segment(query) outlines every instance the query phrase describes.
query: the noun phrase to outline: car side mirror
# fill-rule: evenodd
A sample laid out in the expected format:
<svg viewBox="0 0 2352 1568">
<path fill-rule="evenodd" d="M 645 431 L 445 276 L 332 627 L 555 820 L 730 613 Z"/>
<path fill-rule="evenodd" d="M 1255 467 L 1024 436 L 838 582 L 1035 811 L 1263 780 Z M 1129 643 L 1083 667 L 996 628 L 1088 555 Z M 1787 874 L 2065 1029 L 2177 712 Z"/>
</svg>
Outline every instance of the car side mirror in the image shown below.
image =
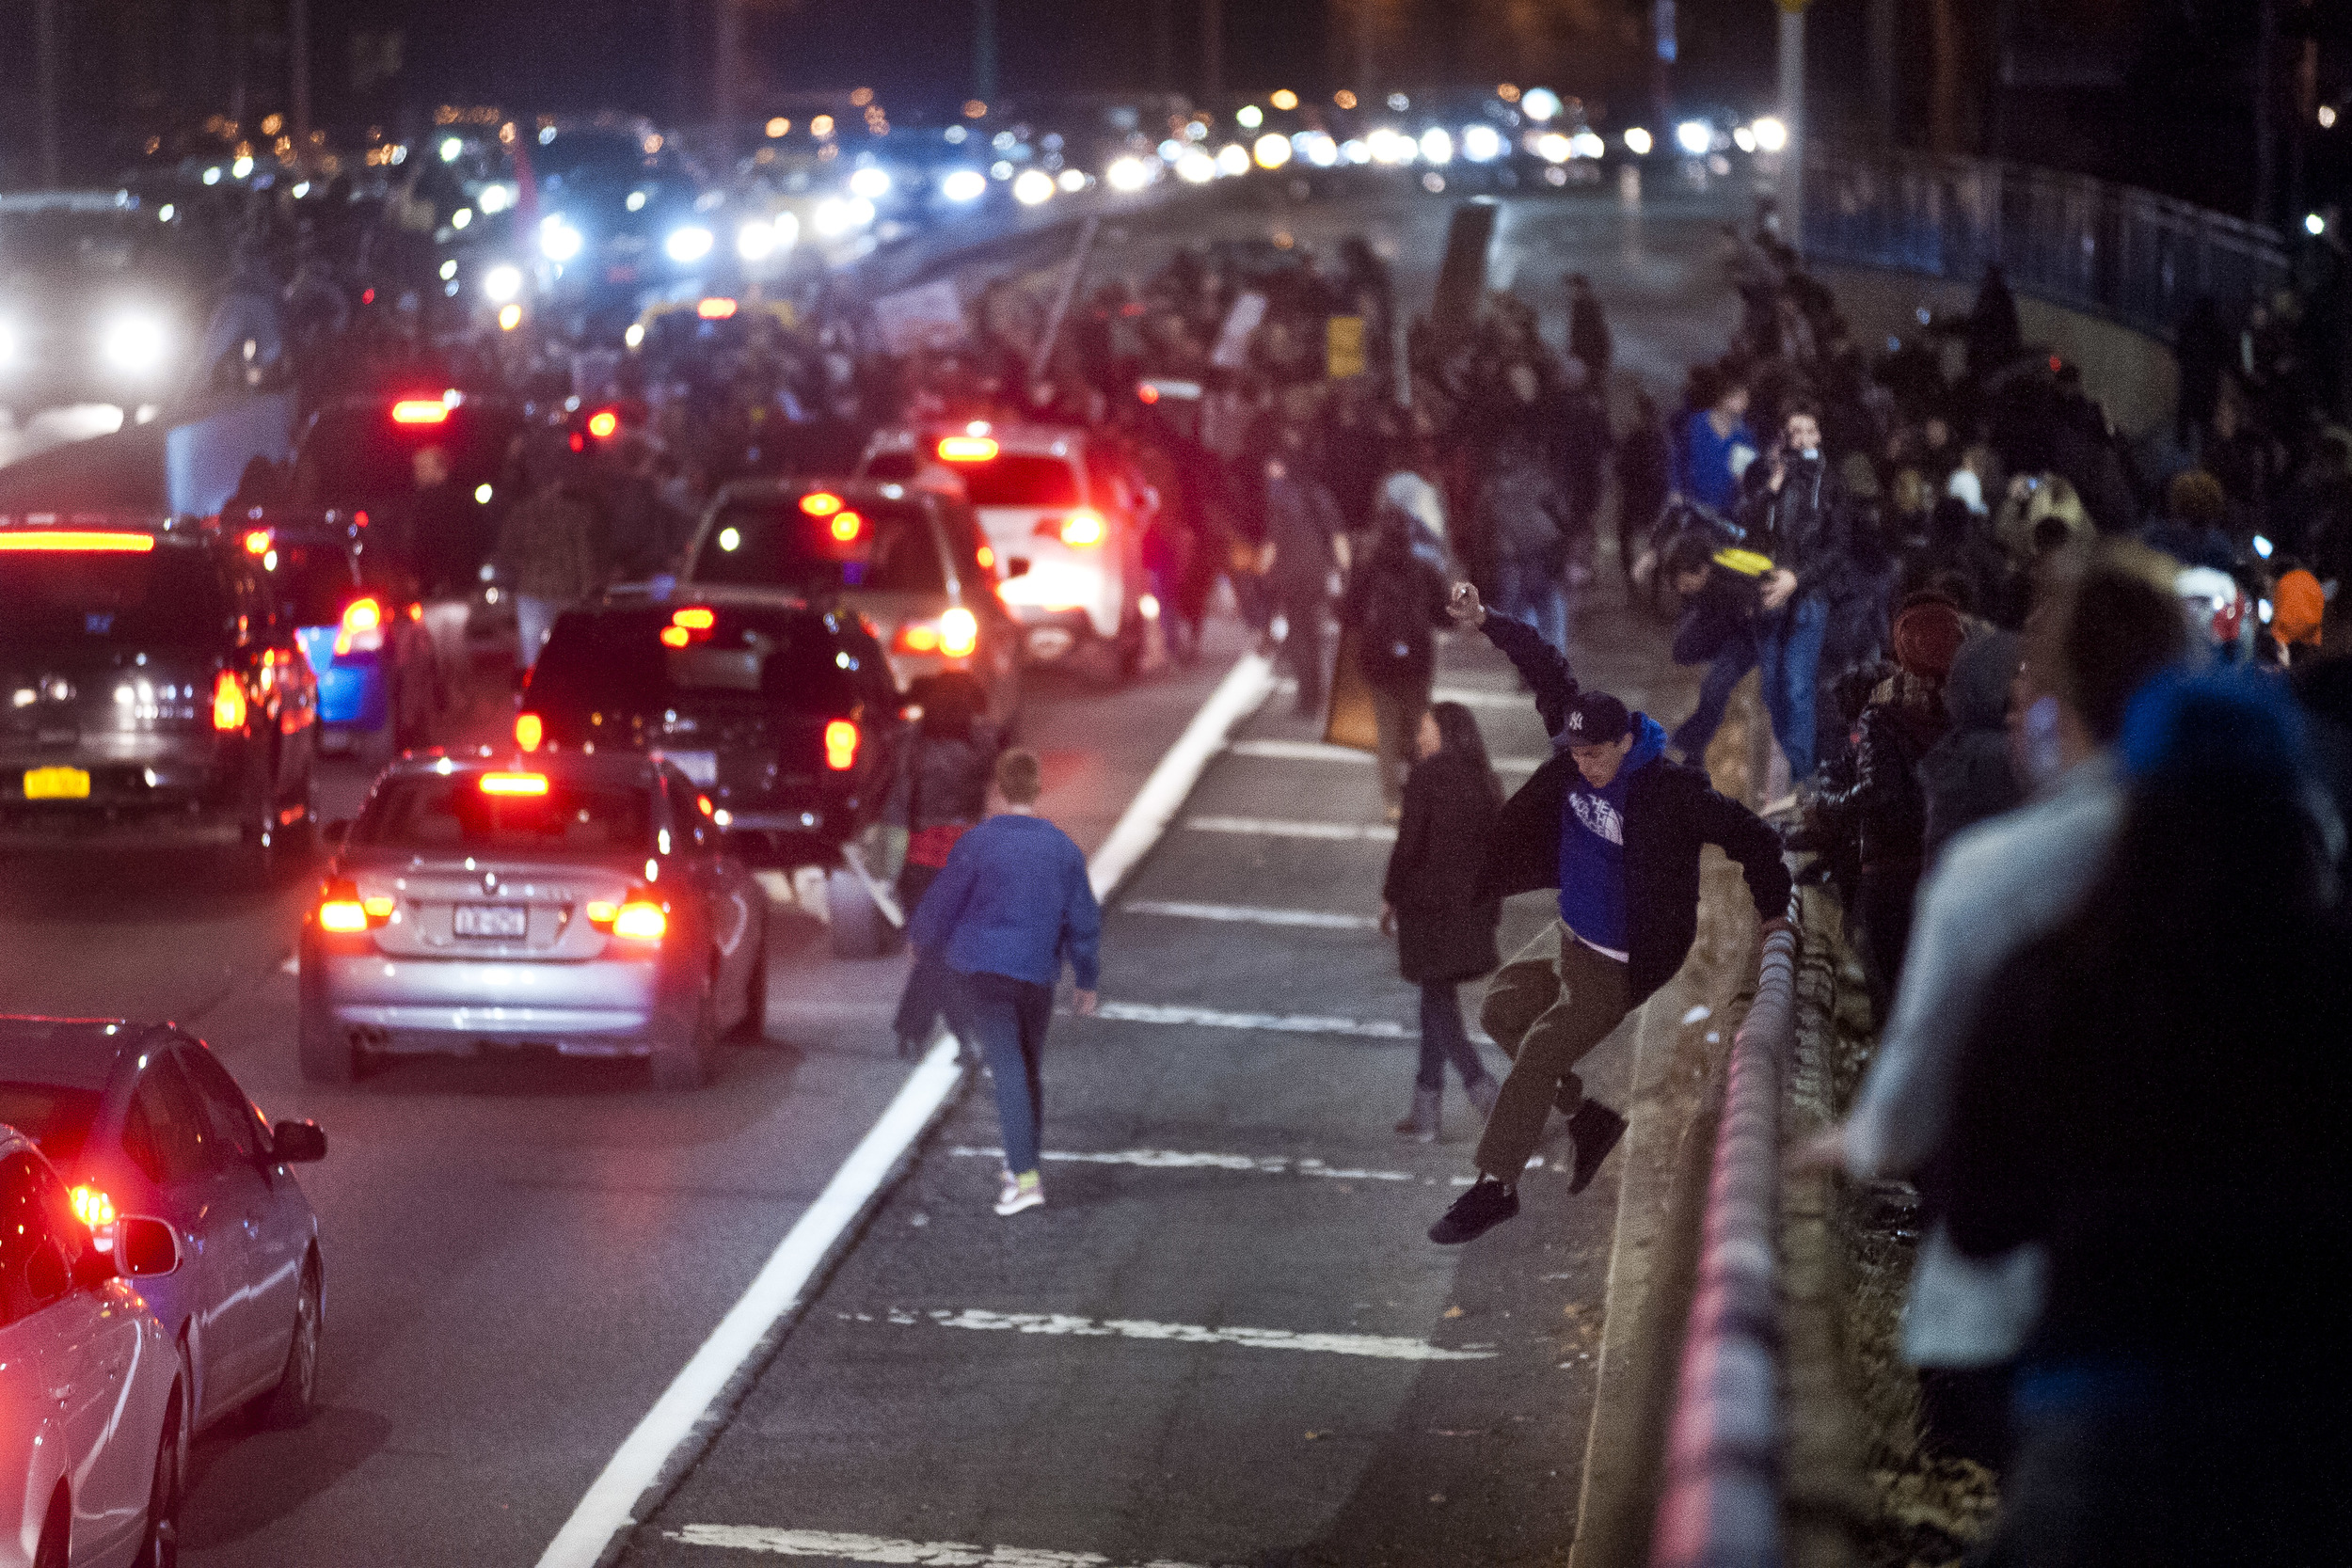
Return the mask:
<svg viewBox="0 0 2352 1568">
<path fill-rule="evenodd" d="M 113 1223 L 115 1265 L 119 1275 L 130 1278 L 165 1276 L 177 1271 L 183 1259 L 177 1233 L 166 1221 L 145 1216 L 125 1216 Z"/>
<path fill-rule="evenodd" d="M 327 1155 L 327 1144 L 325 1133 L 312 1120 L 305 1119 L 300 1121 L 281 1120 L 273 1126 L 271 1157 L 276 1163 L 288 1164 L 318 1162 Z"/>
<path fill-rule="evenodd" d="M 1005 573 L 1006 579 L 1010 579 L 1027 575 L 1031 568 L 1031 561 L 1027 558 L 1013 557 L 1007 560 Z"/>
</svg>

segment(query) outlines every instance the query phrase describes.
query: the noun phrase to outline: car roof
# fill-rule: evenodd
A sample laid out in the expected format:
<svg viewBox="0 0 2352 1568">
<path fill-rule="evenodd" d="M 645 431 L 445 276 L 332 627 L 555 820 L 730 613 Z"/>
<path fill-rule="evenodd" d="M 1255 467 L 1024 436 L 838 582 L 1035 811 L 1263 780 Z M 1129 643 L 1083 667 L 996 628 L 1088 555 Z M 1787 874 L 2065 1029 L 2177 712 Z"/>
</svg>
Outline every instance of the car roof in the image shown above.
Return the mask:
<svg viewBox="0 0 2352 1568">
<path fill-rule="evenodd" d="M 102 1092 L 111 1080 L 123 1054 L 148 1047 L 162 1027 L 118 1019 L 0 1015 L 0 1080 L 42 1084 Z"/>
<path fill-rule="evenodd" d="M 387 777 L 397 778 L 464 773 L 529 772 L 545 774 L 560 782 L 651 785 L 657 763 L 649 753 L 617 749 L 591 753 L 580 751 L 540 752 L 518 758 L 511 752 L 495 752 L 489 756 L 449 753 L 438 751 L 406 753 L 389 767 Z"/>
</svg>

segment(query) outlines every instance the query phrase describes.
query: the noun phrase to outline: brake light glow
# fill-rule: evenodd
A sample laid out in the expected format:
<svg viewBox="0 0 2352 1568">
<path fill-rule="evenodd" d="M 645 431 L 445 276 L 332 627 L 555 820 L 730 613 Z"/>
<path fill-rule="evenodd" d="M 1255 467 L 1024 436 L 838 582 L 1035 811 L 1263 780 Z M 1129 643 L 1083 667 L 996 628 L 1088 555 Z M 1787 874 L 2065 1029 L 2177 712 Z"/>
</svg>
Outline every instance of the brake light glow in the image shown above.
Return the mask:
<svg viewBox="0 0 2352 1568">
<path fill-rule="evenodd" d="M 1094 512 L 1082 510 L 1074 513 L 1063 520 L 1058 535 L 1064 544 L 1075 547 L 1092 547 L 1102 546 L 1106 536 L 1107 531 L 1104 518 Z"/>
<path fill-rule="evenodd" d="M 213 721 L 215 730 L 226 732 L 241 730 L 246 726 L 247 716 L 247 703 L 244 688 L 232 671 L 223 670 L 217 674 L 213 702 Z"/>
<path fill-rule="evenodd" d="M 707 795 L 697 795 L 696 800 L 696 804 L 701 813 L 707 816 L 711 816 L 715 815 L 715 809 L 712 802 Z"/>
<path fill-rule="evenodd" d="M 0 551 L 76 551 L 146 553 L 156 547 L 152 535 L 131 532 L 77 531 L 49 531 L 25 533 L 0 532 Z"/>
<path fill-rule="evenodd" d="M 937 451 L 942 461 L 952 463 L 988 462 L 997 457 L 1000 451 L 999 443 L 989 436 L 959 436 L 944 437 L 938 444 Z"/>
<path fill-rule="evenodd" d="M 393 404 L 389 414 L 394 423 L 408 425 L 437 425 L 446 422 L 450 416 L 450 405 L 441 399 L 428 400 L 401 400 Z"/>
<path fill-rule="evenodd" d="M 902 651 L 918 654 L 927 654 L 938 652 L 941 644 L 941 635 L 938 626 L 927 622 L 914 622 L 902 626 L 898 638 L 898 645 Z"/>
<path fill-rule="evenodd" d="M 370 924 L 365 907 L 357 898 L 336 897 L 323 900 L 318 911 L 318 925 L 323 931 L 342 934 L 355 934 L 366 931 Z"/>
<path fill-rule="evenodd" d="M 709 296 L 700 300 L 695 308 L 698 318 L 707 321 L 721 321 L 730 319 L 738 312 L 739 305 L 735 298 L 723 296 Z"/>
<path fill-rule="evenodd" d="M 710 630 L 715 625 L 715 613 L 710 608 L 695 606 L 679 609 L 674 615 L 673 624 L 678 626 L 695 630 Z"/>
<path fill-rule="evenodd" d="M 592 926 L 599 929 L 610 929 L 618 914 L 618 906 L 607 900 L 591 900 L 584 906 L 584 914 Z"/>
<path fill-rule="evenodd" d="M 619 907 L 612 921 L 612 934 L 623 939 L 652 942 L 661 940 L 666 933 L 667 920 L 665 911 L 660 904 L 642 900 L 632 900 Z"/>
<path fill-rule="evenodd" d="M 539 748 L 544 738 L 544 722 L 538 714 L 527 711 L 518 714 L 515 723 L 515 737 L 519 748 L 526 752 L 533 752 Z"/>
<path fill-rule="evenodd" d="M 848 720 L 834 720 L 826 724 L 823 735 L 826 762 L 829 768 L 838 771 L 846 771 L 854 766 L 861 736 L 857 725 Z"/>
<path fill-rule="evenodd" d="M 831 493 L 819 491 L 803 495 L 799 503 L 801 510 L 808 515 L 818 518 L 829 516 L 842 510 L 844 505 L 842 499 Z"/>
<path fill-rule="evenodd" d="M 959 606 L 947 609 L 939 619 L 939 648 L 947 657 L 961 658 L 969 657 L 977 647 L 978 627 L 976 615 L 969 610 Z"/>
<path fill-rule="evenodd" d="M 372 922 L 379 923 L 389 920 L 394 911 L 396 901 L 390 895 L 370 895 L 361 901 L 364 911 Z"/>
<path fill-rule="evenodd" d="M 243 546 L 247 553 L 257 556 L 265 555 L 270 549 L 272 541 L 270 531 L 265 529 L 254 529 L 246 531 L 243 536 Z"/>
<path fill-rule="evenodd" d="M 995 553 L 992 547 L 982 544 L 977 549 L 976 558 L 977 565 L 984 570 L 993 570 L 996 562 Z"/>
<path fill-rule="evenodd" d="M 95 1186 L 82 1184 L 72 1189 L 70 1198 L 75 1217 L 84 1225 L 93 1229 L 114 1223 L 118 1216 L 115 1206 L 109 1195 Z"/>
<path fill-rule="evenodd" d="M 598 410 L 592 414 L 587 420 L 587 429 L 590 436 L 600 440 L 609 439 L 617 432 L 620 423 L 617 412 L 610 408 Z"/>
<path fill-rule="evenodd" d="M 835 514 L 830 518 L 829 529 L 832 537 L 837 542 L 845 544 L 855 542 L 863 531 L 864 520 L 859 513 L 845 510 Z"/>
<path fill-rule="evenodd" d="M 545 774 L 515 772 L 489 772 L 481 776 L 479 786 L 484 794 L 505 797 L 544 797 L 549 792 L 549 781 Z"/>
<path fill-rule="evenodd" d="M 372 597 L 362 597 L 354 601 L 343 612 L 335 643 L 335 655 L 340 657 L 356 650 L 375 651 L 382 647 L 383 610 L 379 602 Z"/>
<path fill-rule="evenodd" d="M 688 646 L 691 639 L 691 632 L 683 626 L 674 625 L 660 628 L 660 641 L 666 646 L 675 649 L 682 649 Z"/>
</svg>

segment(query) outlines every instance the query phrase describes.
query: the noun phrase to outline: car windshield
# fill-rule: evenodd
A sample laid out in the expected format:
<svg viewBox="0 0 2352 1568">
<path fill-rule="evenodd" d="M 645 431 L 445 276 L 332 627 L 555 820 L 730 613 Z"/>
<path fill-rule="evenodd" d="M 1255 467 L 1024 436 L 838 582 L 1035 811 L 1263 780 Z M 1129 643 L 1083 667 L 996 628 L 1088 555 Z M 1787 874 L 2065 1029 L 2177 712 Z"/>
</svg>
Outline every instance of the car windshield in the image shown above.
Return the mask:
<svg viewBox="0 0 2352 1568">
<path fill-rule="evenodd" d="M 1067 458 L 1006 452 L 983 462 L 957 462 L 952 467 L 963 480 L 971 501 L 977 507 L 1054 507 L 1077 505 L 1080 499 L 1074 464 Z"/>
<path fill-rule="evenodd" d="M 54 1164 L 67 1164 L 78 1155 L 87 1138 L 101 1102 L 97 1091 L 23 1082 L 0 1082 L 0 1124 L 10 1125 L 34 1141 Z"/>
<path fill-rule="evenodd" d="M 534 774 L 493 774 L 457 771 L 388 778 L 377 789 L 349 835 L 354 845 L 431 853 L 446 851 L 485 856 L 543 857 L 644 853 L 653 840 L 650 785 L 591 784 Z M 501 793 L 501 787 L 526 790 L 533 786 L 527 780 L 544 784 L 544 793 Z"/>
<path fill-rule="evenodd" d="M 111 209 L 102 212 L 60 210 L 0 214 L 0 272 L 24 271 L 46 274 L 124 273 L 141 254 L 143 238 L 156 227 L 152 218 Z"/>
<path fill-rule="evenodd" d="M 692 581 L 781 587 L 814 595 L 841 590 L 936 594 L 946 592 L 946 575 L 936 534 L 921 504 L 912 501 L 863 501 L 846 507 L 825 491 L 809 496 L 728 502 L 715 517 L 687 575 Z M 808 504 L 821 497 L 832 509 L 813 512 Z"/>
<path fill-rule="evenodd" d="M 680 701 L 739 695 L 818 712 L 842 712 L 857 699 L 851 678 L 863 653 L 826 629 L 821 618 L 808 611 L 696 607 L 685 604 L 566 614 L 560 619 L 530 678 L 532 705 L 645 712 Z M 684 627 L 673 617 L 701 608 L 711 616 L 708 627 Z"/>
<path fill-rule="evenodd" d="M 37 549 L 0 551 L 0 645 L 52 650 L 92 643 L 155 645 L 202 644 L 219 637 L 227 622 L 226 596 L 210 562 L 197 549 L 161 546 L 147 551 Z"/>
</svg>

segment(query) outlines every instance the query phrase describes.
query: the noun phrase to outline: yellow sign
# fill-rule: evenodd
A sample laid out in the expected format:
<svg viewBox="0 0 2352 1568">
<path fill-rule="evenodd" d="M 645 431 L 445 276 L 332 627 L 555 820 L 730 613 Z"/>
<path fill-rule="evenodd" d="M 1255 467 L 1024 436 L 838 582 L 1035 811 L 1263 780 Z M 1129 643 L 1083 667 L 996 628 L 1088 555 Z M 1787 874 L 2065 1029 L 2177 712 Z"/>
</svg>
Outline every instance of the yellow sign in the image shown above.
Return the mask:
<svg viewBox="0 0 2352 1568">
<path fill-rule="evenodd" d="M 1327 319 L 1327 374 L 1333 378 L 1347 378 L 1366 373 L 1365 322 L 1361 316 L 1334 316 Z"/>
<path fill-rule="evenodd" d="M 90 793 L 90 774 L 86 770 L 70 767 L 56 766 L 32 769 L 25 772 L 23 779 L 24 797 L 27 800 L 87 800 Z"/>
</svg>

